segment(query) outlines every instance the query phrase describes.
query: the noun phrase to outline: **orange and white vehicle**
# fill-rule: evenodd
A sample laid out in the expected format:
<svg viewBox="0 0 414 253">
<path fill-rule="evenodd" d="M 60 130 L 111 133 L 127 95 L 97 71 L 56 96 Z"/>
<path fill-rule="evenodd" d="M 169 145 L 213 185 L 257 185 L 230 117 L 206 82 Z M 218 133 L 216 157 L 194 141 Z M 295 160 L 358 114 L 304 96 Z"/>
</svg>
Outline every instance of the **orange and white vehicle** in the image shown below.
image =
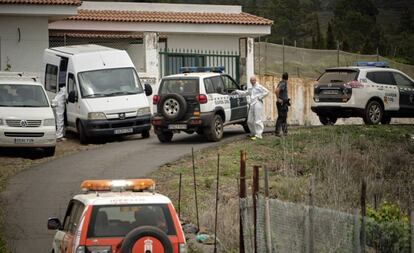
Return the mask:
<svg viewBox="0 0 414 253">
<path fill-rule="evenodd" d="M 54 238 L 52 248 L 52 253 L 183 253 L 187 252 L 185 237 L 181 227 L 180 221 L 169 198 L 154 192 L 155 184 L 152 179 L 131 179 L 127 180 L 87 180 L 81 183 L 82 194 L 74 196 L 70 201 L 63 222 L 56 218 L 48 218 L 48 229 L 57 231 Z"/>
</svg>

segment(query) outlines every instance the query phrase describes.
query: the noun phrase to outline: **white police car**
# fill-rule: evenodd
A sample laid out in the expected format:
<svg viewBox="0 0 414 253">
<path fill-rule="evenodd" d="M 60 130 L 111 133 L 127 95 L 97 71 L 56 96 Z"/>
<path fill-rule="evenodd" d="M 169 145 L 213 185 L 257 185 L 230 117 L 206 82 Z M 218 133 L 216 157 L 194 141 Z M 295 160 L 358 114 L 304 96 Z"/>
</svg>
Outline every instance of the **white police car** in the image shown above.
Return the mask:
<svg viewBox="0 0 414 253">
<path fill-rule="evenodd" d="M 195 132 L 199 134 L 204 134 L 209 141 L 219 141 L 223 135 L 223 126 L 231 124 L 241 124 L 246 132 L 249 132 L 247 125 L 248 107 L 248 102 L 245 96 L 230 94 L 236 90 L 242 90 L 242 87 L 228 75 L 223 73 L 224 67 L 189 67 L 181 69 L 182 74 L 178 74 L 164 77 L 160 82 L 158 93 L 153 97 L 154 111 L 155 113 L 152 119 L 152 124 L 160 142 L 171 142 L 173 134 L 182 131 L 191 134 Z"/>
<path fill-rule="evenodd" d="M 319 117 L 321 123 L 325 125 L 334 124 L 338 118 L 357 117 L 362 117 L 366 124 L 389 124 L 393 117 L 403 118 L 410 117 L 414 117 L 414 80 L 399 70 L 389 68 L 386 62 L 358 62 L 356 67 L 340 67 L 327 69 L 318 79 L 314 87 L 314 95 L 311 108 Z"/>
</svg>

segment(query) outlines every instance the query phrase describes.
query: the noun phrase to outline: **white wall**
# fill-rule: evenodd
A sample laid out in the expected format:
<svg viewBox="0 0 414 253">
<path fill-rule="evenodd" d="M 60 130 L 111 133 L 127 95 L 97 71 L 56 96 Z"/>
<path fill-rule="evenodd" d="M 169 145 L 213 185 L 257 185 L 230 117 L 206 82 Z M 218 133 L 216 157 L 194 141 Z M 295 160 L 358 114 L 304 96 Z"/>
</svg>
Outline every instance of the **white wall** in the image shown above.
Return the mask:
<svg viewBox="0 0 414 253">
<path fill-rule="evenodd" d="M 168 35 L 168 39 L 167 44 L 168 49 L 187 49 L 210 50 L 219 50 L 232 51 L 239 52 L 239 37 L 235 36 L 231 36 L 203 35 L 176 34 Z"/>
<path fill-rule="evenodd" d="M 11 71 L 41 72 L 43 53 L 44 49 L 48 48 L 48 17 L 33 17 L 11 16 L 0 16 L 0 56 L 1 70 L 3 71 L 6 67 L 7 59 L 9 59 L 8 63 L 11 65 Z M 18 42 L 19 35 L 18 34 L 18 28 L 20 28 L 20 42 Z"/>
</svg>

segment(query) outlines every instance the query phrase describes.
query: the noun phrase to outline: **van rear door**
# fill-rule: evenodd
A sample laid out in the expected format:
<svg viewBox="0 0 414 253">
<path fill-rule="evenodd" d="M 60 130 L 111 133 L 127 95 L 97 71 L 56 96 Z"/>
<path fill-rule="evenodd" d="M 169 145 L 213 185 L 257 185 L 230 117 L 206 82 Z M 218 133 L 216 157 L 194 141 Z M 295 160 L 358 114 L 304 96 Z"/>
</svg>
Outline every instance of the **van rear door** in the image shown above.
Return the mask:
<svg viewBox="0 0 414 253">
<path fill-rule="evenodd" d="M 61 60 L 61 57 L 55 54 L 49 50 L 46 50 L 44 54 L 44 66 L 45 64 L 43 80 L 42 81 L 44 85 L 45 89 L 50 100 L 52 100 L 55 96 L 58 91 L 58 84 L 59 68 Z"/>
</svg>

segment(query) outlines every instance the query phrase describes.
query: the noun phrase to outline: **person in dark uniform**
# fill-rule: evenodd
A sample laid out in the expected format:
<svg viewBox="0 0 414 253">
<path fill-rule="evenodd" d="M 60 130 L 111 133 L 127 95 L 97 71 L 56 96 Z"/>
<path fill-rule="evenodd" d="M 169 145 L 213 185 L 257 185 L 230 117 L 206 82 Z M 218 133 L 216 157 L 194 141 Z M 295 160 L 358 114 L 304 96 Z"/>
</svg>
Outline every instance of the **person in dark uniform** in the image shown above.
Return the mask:
<svg viewBox="0 0 414 253">
<path fill-rule="evenodd" d="M 275 92 L 277 98 L 276 107 L 277 105 L 278 117 L 276 122 L 275 133 L 279 137 L 282 133 L 287 136 L 287 121 L 288 107 L 290 104 L 288 96 L 288 91 L 287 87 L 288 83 L 288 74 L 286 71 L 282 76 L 282 80 L 279 82 Z"/>
</svg>

